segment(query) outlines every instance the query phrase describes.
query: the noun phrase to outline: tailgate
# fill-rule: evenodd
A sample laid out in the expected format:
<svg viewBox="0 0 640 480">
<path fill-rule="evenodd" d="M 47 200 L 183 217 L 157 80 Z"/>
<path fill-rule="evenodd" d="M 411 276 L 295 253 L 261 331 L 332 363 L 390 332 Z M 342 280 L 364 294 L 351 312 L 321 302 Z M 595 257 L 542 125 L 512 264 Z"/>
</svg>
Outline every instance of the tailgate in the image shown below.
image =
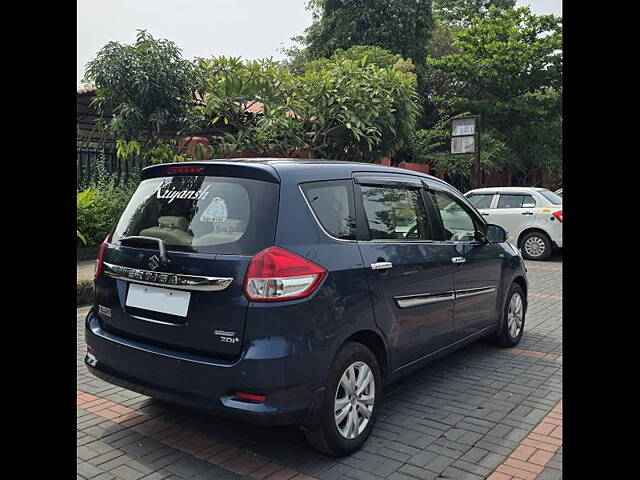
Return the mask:
<svg viewBox="0 0 640 480">
<path fill-rule="evenodd" d="M 96 282 L 96 300 L 104 328 L 124 336 L 178 350 L 225 358 L 237 356 L 241 350 L 248 301 L 243 293 L 243 279 L 251 256 L 199 254 L 199 255 L 171 252 L 169 265 L 160 267 L 154 272 L 147 263 L 158 251 L 131 247 L 113 246 L 105 249 L 103 273 Z M 133 305 L 141 305 L 139 297 L 160 291 L 186 298 L 185 316 L 166 312 L 156 297 L 144 307 L 132 306 L 128 298 L 135 290 L 137 302 Z M 193 279 L 202 280 L 205 276 L 211 281 L 205 286 L 174 288 L 172 283 L 184 284 Z"/>
</svg>

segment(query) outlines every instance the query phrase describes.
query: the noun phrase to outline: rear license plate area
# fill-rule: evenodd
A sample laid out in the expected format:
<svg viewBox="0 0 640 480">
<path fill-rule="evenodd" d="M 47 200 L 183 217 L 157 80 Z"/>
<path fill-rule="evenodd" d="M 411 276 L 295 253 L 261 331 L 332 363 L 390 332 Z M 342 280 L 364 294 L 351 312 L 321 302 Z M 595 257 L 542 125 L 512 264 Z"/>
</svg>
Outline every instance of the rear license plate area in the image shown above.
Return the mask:
<svg viewBox="0 0 640 480">
<path fill-rule="evenodd" d="M 190 302 L 191 292 L 157 287 L 133 283 L 130 283 L 125 304 L 127 307 L 131 307 L 137 309 L 186 318 L 188 311 Z"/>
</svg>

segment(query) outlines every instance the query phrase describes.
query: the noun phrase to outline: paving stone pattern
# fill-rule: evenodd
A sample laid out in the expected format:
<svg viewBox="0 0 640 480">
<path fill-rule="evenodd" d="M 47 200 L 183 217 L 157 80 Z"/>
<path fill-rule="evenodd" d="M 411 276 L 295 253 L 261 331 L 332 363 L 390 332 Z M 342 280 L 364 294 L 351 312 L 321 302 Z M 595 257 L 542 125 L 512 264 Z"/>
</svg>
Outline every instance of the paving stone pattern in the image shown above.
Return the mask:
<svg viewBox="0 0 640 480">
<path fill-rule="evenodd" d="M 562 259 L 557 256 L 546 262 L 527 262 L 530 284 L 530 299 L 524 337 L 517 349 L 500 349 L 484 341 L 475 342 L 389 386 L 381 399 L 379 417 L 373 433 L 360 451 L 341 459 L 324 456 L 311 449 L 301 432 L 293 427 L 259 427 L 160 402 L 106 383 L 89 374 L 84 365 L 84 318 L 88 308 L 77 309 L 77 478 L 97 480 L 228 479 L 304 480 L 361 479 L 422 480 L 445 479 L 467 480 L 559 479 L 562 475 Z"/>
</svg>

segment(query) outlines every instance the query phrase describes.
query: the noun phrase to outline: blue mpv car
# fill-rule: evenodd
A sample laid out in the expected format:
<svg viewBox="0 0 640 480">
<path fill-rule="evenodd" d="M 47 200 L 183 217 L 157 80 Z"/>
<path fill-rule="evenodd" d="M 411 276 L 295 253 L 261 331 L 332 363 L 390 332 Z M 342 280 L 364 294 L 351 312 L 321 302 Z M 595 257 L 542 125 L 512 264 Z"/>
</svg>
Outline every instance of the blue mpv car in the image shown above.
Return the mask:
<svg viewBox="0 0 640 480">
<path fill-rule="evenodd" d="M 95 302 L 86 319 L 86 363 L 93 374 L 113 384 L 163 400 L 204 408 L 219 414 L 261 424 L 299 424 L 314 447 L 328 454 L 345 455 L 359 448 L 370 434 L 377 415 L 383 385 L 482 336 L 492 336 L 500 346 L 516 346 L 522 337 L 527 303 L 527 280 L 523 259 L 500 226 L 488 225 L 461 193 L 438 178 L 396 168 L 349 162 L 273 159 L 162 164 L 143 169 L 141 182 L 113 232 L 101 246 L 95 274 Z"/>
</svg>

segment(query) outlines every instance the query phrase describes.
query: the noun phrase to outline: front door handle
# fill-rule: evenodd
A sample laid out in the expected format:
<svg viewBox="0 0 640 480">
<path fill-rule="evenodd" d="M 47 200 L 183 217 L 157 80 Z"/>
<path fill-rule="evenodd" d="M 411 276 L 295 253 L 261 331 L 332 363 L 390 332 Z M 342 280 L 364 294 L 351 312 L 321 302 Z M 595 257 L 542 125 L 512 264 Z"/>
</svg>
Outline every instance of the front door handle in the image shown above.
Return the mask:
<svg viewBox="0 0 640 480">
<path fill-rule="evenodd" d="M 467 260 L 463 257 L 452 257 L 451 259 L 452 263 L 459 264 L 465 263 L 466 261 Z"/>
<path fill-rule="evenodd" d="M 385 270 L 390 268 L 393 266 L 391 262 L 375 262 L 370 265 L 370 266 L 372 270 Z"/>
<path fill-rule="evenodd" d="M 486 212 L 482 212 L 481 215 L 485 216 L 489 216 L 490 214 Z"/>
</svg>

